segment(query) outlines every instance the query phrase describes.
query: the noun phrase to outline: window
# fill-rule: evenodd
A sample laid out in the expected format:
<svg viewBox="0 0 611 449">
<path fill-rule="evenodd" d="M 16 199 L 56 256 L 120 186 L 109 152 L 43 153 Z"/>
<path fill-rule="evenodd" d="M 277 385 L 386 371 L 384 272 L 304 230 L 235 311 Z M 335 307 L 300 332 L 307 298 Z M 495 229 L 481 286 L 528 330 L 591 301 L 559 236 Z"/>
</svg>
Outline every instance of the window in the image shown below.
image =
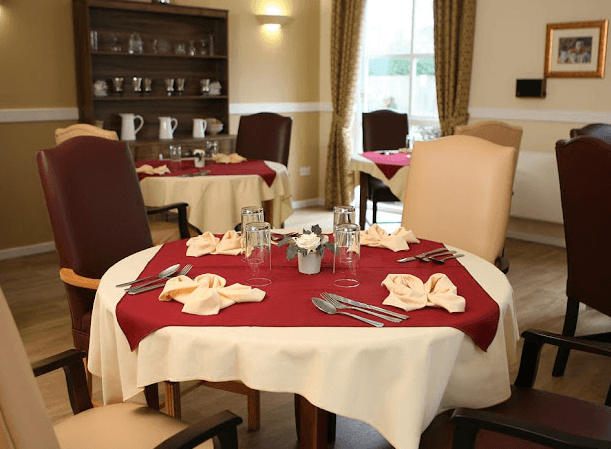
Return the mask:
<svg viewBox="0 0 611 449">
<path fill-rule="evenodd" d="M 360 149 L 362 142 L 360 131 L 361 123 L 361 113 L 386 108 L 408 113 L 410 133 L 418 139 L 430 138 L 439 129 L 437 108 L 434 58 L 433 9 L 433 0 L 369 0 L 366 7 L 363 42 L 364 42 L 359 75 L 359 97 L 355 108 L 358 118 L 355 122 L 359 137 L 354 139 L 356 151 Z"/>
</svg>

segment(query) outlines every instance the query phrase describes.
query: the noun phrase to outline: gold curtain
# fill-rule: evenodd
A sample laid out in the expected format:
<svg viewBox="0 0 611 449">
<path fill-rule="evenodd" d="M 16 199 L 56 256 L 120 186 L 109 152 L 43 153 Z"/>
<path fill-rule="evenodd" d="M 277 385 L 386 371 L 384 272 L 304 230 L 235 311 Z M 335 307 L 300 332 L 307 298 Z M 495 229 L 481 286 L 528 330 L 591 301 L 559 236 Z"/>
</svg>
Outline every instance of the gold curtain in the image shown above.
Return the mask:
<svg viewBox="0 0 611 449">
<path fill-rule="evenodd" d="M 475 23 L 476 0 L 434 0 L 434 39 L 436 86 L 439 117 L 442 135 L 452 135 L 456 126 L 465 125 L 468 121 L 469 116 L 468 111 Z"/>
<path fill-rule="evenodd" d="M 325 183 L 325 203 L 328 208 L 338 205 L 349 204 L 352 200 L 354 183 L 350 176 L 348 168 L 352 146 L 351 129 L 359 60 L 362 22 L 365 8 L 365 0 L 334 0 L 332 8 L 331 33 L 331 87 L 333 111 L 327 158 L 327 163 Z"/>
</svg>

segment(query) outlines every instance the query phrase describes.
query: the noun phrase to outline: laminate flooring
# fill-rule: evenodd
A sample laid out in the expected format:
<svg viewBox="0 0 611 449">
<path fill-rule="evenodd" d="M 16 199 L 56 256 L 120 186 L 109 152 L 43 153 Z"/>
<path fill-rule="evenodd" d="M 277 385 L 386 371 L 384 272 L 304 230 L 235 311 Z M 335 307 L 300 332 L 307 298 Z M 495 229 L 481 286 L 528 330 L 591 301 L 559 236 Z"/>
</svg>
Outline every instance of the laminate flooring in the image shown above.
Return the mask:
<svg viewBox="0 0 611 449">
<path fill-rule="evenodd" d="M 55 252 L 0 261 L 0 282 L 16 321 L 29 357 L 33 361 L 72 347 L 69 311 L 62 284 L 58 276 L 58 260 Z M 506 254 L 512 262 L 508 277 L 514 290 L 514 297 L 520 331 L 530 328 L 561 332 L 565 308 L 566 254 L 563 248 L 509 239 L 506 243 Z M 564 378 L 551 378 L 551 369 L 556 350 L 546 347 L 543 352 L 536 387 L 603 403 L 611 380 L 611 361 L 595 355 L 572 353 Z M 261 429 L 255 432 L 249 431 L 244 423 L 239 428 L 240 448 L 264 449 L 292 449 L 297 447 L 294 424 L 293 394 L 261 392 L 262 420 Z M 208 388 L 199 387 L 182 398 L 183 419 L 191 423 L 223 409 L 229 409 L 246 419 L 246 400 L 244 396 Z M 373 428 L 359 421 L 338 417 L 337 439 L 333 447 L 340 449 L 391 449 L 390 444 Z M 58 422 L 71 414 L 62 371 L 38 377 L 38 384 L 53 422 Z M 331 213 L 320 208 L 297 211 L 285 224 L 290 228 L 309 228 L 313 223 L 329 230 L 332 219 Z M 577 334 L 600 332 L 611 329 L 611 319 L 591 309 L 581 310 Z M 101 399 L 100 379 L 94 379 L 94 398 Z M 511 367 L 512 376 L 516 375 L 517 363 Z M 135 397 L 133 401 L 144 402 L 142 397 Z"/>
</svg>

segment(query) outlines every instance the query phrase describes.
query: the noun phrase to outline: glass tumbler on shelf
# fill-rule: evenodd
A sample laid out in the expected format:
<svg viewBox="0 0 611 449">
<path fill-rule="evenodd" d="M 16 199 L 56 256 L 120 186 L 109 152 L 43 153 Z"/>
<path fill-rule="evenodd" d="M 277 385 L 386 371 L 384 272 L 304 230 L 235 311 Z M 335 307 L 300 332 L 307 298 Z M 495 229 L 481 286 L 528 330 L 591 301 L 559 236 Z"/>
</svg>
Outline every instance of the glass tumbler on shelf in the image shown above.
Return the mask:
<svg viewBox="0 0 611 449">
<path fill-rule="evenodd" d="M 333 219 L 333 230 L 337 226 L 341 224 L 351 223 L 355 223 L 355 207 L 350 205 L 345 206 L 334 206 L 333 210 L 334 214 Z"/>
<path fill-rule="evenodd" d="M 338 287 L 356 287 L 360 285 L 359 274 L 360 252 L 360 225 L 352 223 L 338 225 L 334 229 L 335 249 L 335 253 L 333 257 L 333 267 L 334 279 L 333 284 Z"/>
<path fill-rule="evenodd" d="M 265 222 L 252 222 L 245 225 L 244 231 L 245 237 L 245 258 L 249 274 L 249 278 L 245 283 L 251 286 L 256 287 L 266 286 L 272 283 L 271 276 L 271 243 L 270 224 Z"/>
</svg>

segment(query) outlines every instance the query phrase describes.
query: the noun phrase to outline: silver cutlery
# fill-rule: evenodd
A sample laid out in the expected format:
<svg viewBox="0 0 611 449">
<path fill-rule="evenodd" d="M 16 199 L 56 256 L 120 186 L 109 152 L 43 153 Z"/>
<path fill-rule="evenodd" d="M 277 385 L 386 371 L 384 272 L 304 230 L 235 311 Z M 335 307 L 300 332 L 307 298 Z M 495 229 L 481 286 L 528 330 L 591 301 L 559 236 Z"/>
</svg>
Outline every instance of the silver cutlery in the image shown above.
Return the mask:
<svg viewBox="0 0 611 449">
<path fill-rule="evenodd" d="M 407 319 L 410 317 L 390 310 L 357 301 L 331 293 L 325 292 L 321 295 L 327 295 L 342 303 L 376 311 L 380 312 L 402 319 Z"/>
<path fill-rule="evenodd" d="M 432 255 L 421 257 L 415 256 L 417 257 L 422 260 L 422 261 L 427 262 L 431 261 L 433 257 L 437 257 L 455 254 L 457 252 L 455 251 L 451 251 L 447 250 L 449 251 L 436 253 Z"/>
<path fill-rule="evenodd" d="M 323 299 L 332 304 L 337 310 L 346 309 L 356 310 L 357 311 L 370 314 L 394 323 L 400 323 L 402 319 L 392 317 L 388 315 L 384 315 L 373 311 L 358 307 L 357 306 L 347 305 L 341 303 L 328 294 L 322 293 L 321 295 Z"/>
<path fill-rule="evenodd" d="M 149 281 L 136 287 L 132 287 L 124 289 L 126 290 L 130 290 L 139 289 L 154 283 L 168 279 L 176 270 L 168 274 L 167 272 L 164 276 L 160 276 L 156 279 Z M 185 271 L 183 270 L 187 269 L 187 273 L 192 267 L 192 265 L 188 264 L 183 267 L 183 268 L 177 275 L 187 274 L 182 272 Z"/>
<path fill-rule="evenodd" d="M 134 288 L 127 289 L 128 294 L 137 294 L 143 292 L 152 290 L 164 286 L 166 282 L 163 282 L 158 284 L 145 286 L 141 286 Z M 183 268 L 176 276 L 186 275 L 194 266 L 190 264 L 186 264 Z M 164 279 L 159 279 L 152 282 L 156 282 Z M 146 283 L 149 284 L 151 283 Z"/>
<path fill-rule="evenodd" d="M 180 264 L 175 264 L 163 270 L 157 275 L 153 275 L 127 282 L 121 284 L 117 284 L 116 287 L 123 287 L 144 281 L 150 279 L 155 278 L 159 279 L 172 274 L 176 272 L 180 268 Z"/>
<path fill-rule="evenodd" d="M 328 314 L 340 314 L 352 317 L 359 320 L 376 327 L 382 327 L 385 325 L 379 322 L 367 319 L 351 313 L 338 311 L 332 304 L 328 302 L 316 297 L 311 297 L 312 301 L 317 308 L 324 312 Z"/>
<path fill-rule="evenodd" d="M 430 260 L 436 263 L 441 264 L 445 263 L 446 260 L 459 258 L 464 256 L 464 254 L 456 254 L 452 255 L 448 256 L 450 257 L 445 257 L 442 259 L 438 259 L 435 257 L 431 257 Z"/>
<path fill-rule="evenodd" d="M 190 177 L 201 176 L 205 176 L 209 174 L 211 172 L 209 171 L 200 171 L 196 173 L 186 174 L 181 175 L 178 177 Z"/>
<path fill-rule="evenodd" d="M 434 253 L 444 252 L 448 251 L 448 249 L 444 247 L 440 248 L 426 252 L 410 257 L 405 258 L 396 260 L 399 262 L 406 262 L 418 260 L 418 259 L 426 256 L 430 254 L 436 254 Z"/>
</svg>

